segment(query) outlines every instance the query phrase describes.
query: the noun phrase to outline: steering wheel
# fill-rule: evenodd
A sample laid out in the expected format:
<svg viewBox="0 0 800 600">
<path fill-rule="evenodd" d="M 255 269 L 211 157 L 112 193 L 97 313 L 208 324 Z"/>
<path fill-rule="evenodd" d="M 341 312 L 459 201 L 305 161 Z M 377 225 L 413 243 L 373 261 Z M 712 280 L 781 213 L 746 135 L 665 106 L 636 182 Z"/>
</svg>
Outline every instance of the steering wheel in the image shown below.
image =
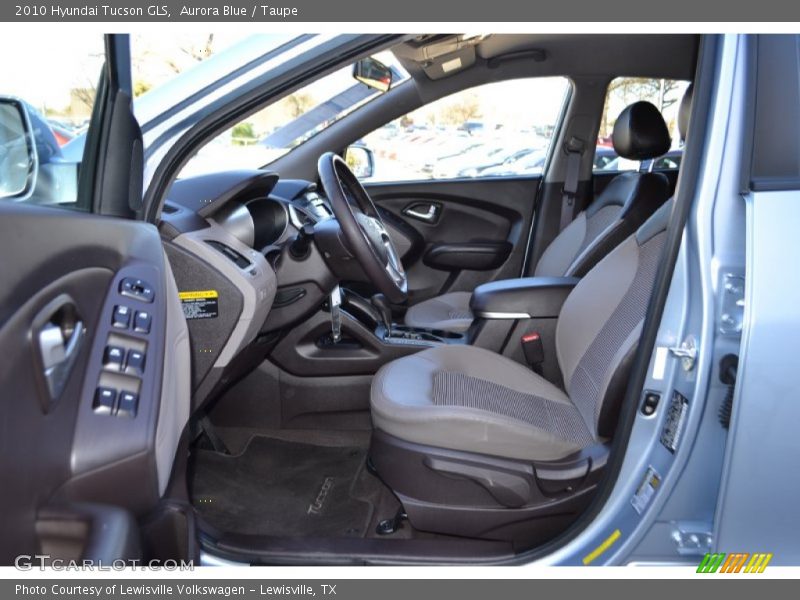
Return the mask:
<svg viewBox="0 0 800 600">
<path fill-rule="evenodd" d="M 401 303 L 406 299 L 408 288 L 406 275 L 398 254 L 374 203 L 356 177 L 341 157 L 331 152 L 322 155 L 318 162 L 318 171 L 323 188 L 331 204 L 332 209 L 344 236 L 344 240 L 367 276 L 392 303 Z"/>
</svg>

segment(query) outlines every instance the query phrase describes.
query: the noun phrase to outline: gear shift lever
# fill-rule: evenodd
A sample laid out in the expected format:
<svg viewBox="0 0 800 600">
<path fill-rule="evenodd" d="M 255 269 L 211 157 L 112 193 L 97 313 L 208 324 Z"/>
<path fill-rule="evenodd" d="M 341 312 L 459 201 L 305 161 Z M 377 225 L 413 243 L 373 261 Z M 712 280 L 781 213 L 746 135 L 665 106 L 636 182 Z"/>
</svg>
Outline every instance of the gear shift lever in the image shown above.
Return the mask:
<svg viewBox="0 0 800 600">
<path fill-rule="evenodd" d="M 391 308 L 387 299 L 383 294 L 378 293 L 371 297 L 371 303 L 380 316 L 384 329 L 384 337 L 387 338 L 391 336 L 392 332 L 392 315 Z"/>
</svg>

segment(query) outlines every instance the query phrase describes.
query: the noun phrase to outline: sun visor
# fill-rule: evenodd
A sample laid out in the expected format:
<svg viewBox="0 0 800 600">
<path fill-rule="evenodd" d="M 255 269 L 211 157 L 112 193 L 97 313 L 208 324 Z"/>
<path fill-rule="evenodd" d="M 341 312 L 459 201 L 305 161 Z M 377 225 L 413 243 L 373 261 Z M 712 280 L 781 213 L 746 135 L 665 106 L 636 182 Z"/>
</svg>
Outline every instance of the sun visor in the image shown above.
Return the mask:
<svg viewBox="0 0 800 600">
<path fill-rule="evenodd" d="M 437 80 L 453 74 L 471 66 L 475 63 L 476 57 L 474 46 L 469 46 L 456 51 L 433 60 L 427 61 L 421 65 L 425 73 L 431 80 Z"/>
<path fill-rule="evenodd" d="M 482 35 L 459 34 L 451 35 L 423 36 L 400 45 L 392 50 L 398 59 L 412 60 L 420 65 L 426 75 L 433 80 L 444 78 L 471 66 L 475 63 L 476 57 L 475 47 L 488 36 Z"/>
</svg>

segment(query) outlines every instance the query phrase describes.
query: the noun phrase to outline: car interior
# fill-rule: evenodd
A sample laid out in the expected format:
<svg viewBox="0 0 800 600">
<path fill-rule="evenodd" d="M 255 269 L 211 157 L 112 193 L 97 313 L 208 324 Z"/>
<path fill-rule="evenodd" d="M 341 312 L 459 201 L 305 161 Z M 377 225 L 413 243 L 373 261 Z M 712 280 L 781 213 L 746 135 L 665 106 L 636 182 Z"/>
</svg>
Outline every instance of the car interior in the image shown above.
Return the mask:
<svg viewBox="0 0 800 600">
<path fill-rule="evenodd" d="M 14 229 L 35 219 L 45 241 L 20 256 L 26 267 L 10 278 L 1 307 L 23 307 L 0 315 L 0 347 L 39 340 L 37 351 L 10 356 L 0 367 L 2 381 L 13 380 L 15 423 L 3 436 L 7 450 L 24 466 L 33 452 L 51 452 L 47 468 L 13 475 L 19 494 L 2 499 L 3 529 L 27 546 L 66 556 L 102 554 L 195 558 L 201 548 L 205 557 L 255 564 L 461 563 L 502 561 L 547 544 L 569 530 L 595 499 L 606 470 L 672 214 L 678 169 L 654 170 L 653 163 L 687 134 L 693 93 L 689 84 L 673 125 L 652 102 L 631 101 L 616 115 L 611 142 L 615 155 L 645 165 L 633 171 L 596 171 L 593 161 L 609 84 L 617 77 L 694 81 L 701 38 L 690 35 L 443 35 L 403 36 L 357 57 L 357 77 L 364 85 L 385 86 L 380 94 L 261 169 L 240 169 L 176 178 L 163 198 L 156 228 L 86 214 L 45 217 L 22 205 L 12 207 L 14 219 L 0 219 L 1 239 L 13 239 Z M 434 101 L 484 83 L 553 76 L 567 77 L 570 87 L 541 174 L 378 182 L 357 178 L 346 159 L 347 149 L 372 131 Z M 378 61 L 361 62 L 379 50 L 391 52 L 410 77 L 396 87 L 383 81 Z M 51 363 L 44 341 L 53 333 L 67 350 Z M 88 520 L 119 533 L 96 539 L 83 525 Z"/>
</svg>

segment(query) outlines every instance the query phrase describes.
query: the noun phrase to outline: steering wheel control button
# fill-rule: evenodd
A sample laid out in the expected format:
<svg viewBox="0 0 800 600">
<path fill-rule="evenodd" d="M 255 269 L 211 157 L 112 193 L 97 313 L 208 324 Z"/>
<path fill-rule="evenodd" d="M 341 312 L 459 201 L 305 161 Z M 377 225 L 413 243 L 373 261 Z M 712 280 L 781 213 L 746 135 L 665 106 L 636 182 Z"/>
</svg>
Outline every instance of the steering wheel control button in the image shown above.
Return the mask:
<svg viewBox="0 0 800 600">
<path fill-rule="evenodd" d="M 125 354 L 125 349 L 115 346 L 106 346 L 103 358 L 103 367 L 108 370 L 117 371 L 122 371 Z"/>
<path fill-rule="evenodd" d="M 121 295 L 139 300 L 145 302 L 152 303 L 154 299 L 154 292 L 152 286 L 143 280 L 129 277 L 121 280 L 119 290 Z"/>
<path fill-rule="evenodd" d="M 127 417 L 132 418 L 136 416 L 138 407 L 138 396 L 132 392 L 122 391 L 119 396 L 119 403 L 116 415 L 120 417 Z"/>
<path fill-rule="evenodd" d="M 134 318 L 134 331 L 141 333 L 147 334 L 150 332 L 152 319 L 151 313 L 144 311 L 136 311 Z"/>
<path fill-rule="evenodd" d="M 128 307 L 123 305 L 119 305 L 114 307 L 114 311 L 112 317 L 112 326 L 121 329 L 127 329 L 130 327 L 131 315 L 132 310 Z"/>
<path fill-rule="evenodd" d="M 98 414 L 110 415 L 114 412 L 117 395 L 117 391 L 111 388 L 103 387 L 98 387 L 96 390 L 93 403 L 94 412 Z"/>
<path fill-rule="evenodd" d="M 126 373 L 140 376 L 144 373 L 145 357 L 144 353 L 134 350 L 130 350 L 128 353 L 126 367 L 125 369 Z"/>
</svg>

